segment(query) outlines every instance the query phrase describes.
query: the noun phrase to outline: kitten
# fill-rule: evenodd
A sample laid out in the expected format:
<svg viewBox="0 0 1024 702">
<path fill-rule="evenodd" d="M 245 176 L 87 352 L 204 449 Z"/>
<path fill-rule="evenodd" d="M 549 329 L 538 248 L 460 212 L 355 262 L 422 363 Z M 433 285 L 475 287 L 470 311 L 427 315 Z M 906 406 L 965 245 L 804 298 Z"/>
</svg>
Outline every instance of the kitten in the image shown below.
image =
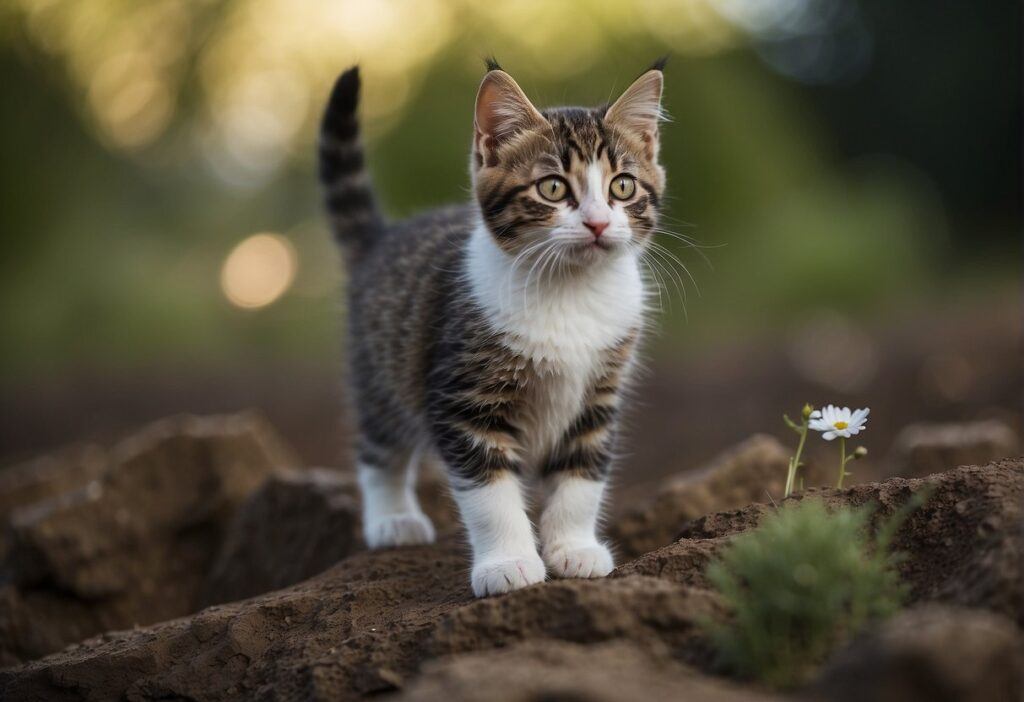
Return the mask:
<svg viewBox="0 0 1024 702">
<path fill-rule="evenodd" d="M 472 550 L 471 586 L 477 597 L 503 593 L 554 577 L 603 577 L 613 569 L 613 556 L 598 536 L 598 522 L 614 450 L 622 387 L 633 365 L 646 303 L 638 255 L 653 235 L 665 178 L 657 160 L 663 60 L 639 77 L 611 107 L 536 109 L 510 75 L 492 61 L 477 94 L 470 171 L 476 201 L 393 224 L 384 222 L 376 207 L 357 138 L 358 71 L 353 67 L 339 77 L 326 109 L 319 146 L 320 172 L 333 231 L 345 249 L 349 268 L 349 352 L 358 426 L 357 468 L 363 499 L 365 539 L 371 548 L 433 542 L 434 528 L 417 503 L 413 487 L 418 464 L 429 451 L 444 463 Z M 536 538 L 529 518 L 521 481 L 536 475 L 547 492 Z"/>
</svg>

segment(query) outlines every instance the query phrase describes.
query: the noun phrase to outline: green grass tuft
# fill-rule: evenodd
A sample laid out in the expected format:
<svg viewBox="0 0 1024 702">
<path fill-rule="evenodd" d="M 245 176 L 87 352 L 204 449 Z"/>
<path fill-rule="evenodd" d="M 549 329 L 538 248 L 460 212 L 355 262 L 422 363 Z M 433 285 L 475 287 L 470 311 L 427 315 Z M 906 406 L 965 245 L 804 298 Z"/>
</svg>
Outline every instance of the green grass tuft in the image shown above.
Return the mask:
<svg viewBox="0 0 1024 702">
<path fill-rule="evenodd" d="M 917 499 L 886 522 L 873 544 L 868 536 L 868 521 L 873 508 L 842 509 L 829 513 L 820 501 L 810 499 L 783 508 L 765 519 L 757 529 L 737 537 L 709 567 L 706 575 L 723 599 L 731 615 L 727 621 L 705 623 L 724 666 L 740 677 L 757 679 L 770 687 L 785 688 L 803 683 L 833 649 L 869 623 L 892 615 L 900 607 L 905 591 L 894 568 L 895 557 L 888 551 L 892 536 Z"/>
</svg>

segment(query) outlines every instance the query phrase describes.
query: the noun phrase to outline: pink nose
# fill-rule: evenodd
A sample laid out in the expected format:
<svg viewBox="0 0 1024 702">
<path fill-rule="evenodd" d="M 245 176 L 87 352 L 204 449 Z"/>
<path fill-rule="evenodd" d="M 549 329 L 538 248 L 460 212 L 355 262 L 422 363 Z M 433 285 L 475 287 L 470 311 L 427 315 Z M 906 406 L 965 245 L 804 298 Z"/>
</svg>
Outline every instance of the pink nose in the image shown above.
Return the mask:
<svg viewBox="0 0 1024 702">
<path fill-rule="evenodd" d="M 608 221 L 584 221 L 584 225 L 594 234 L 595 238 L 600 237 L 604 230 L 605 230 L 609 223 Z"/>
</svg>

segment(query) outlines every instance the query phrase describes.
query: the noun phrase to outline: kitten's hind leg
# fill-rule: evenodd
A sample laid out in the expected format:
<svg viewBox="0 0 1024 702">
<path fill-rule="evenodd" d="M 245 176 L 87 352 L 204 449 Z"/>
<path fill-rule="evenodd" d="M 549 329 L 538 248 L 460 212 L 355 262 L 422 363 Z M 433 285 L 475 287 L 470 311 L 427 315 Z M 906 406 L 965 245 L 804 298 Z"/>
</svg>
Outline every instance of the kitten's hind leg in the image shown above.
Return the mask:
<svg viewBox="0 0 1024 702">
<path fill-rule="evenodd" d="M 415 489 L 420 452 L 416 450 L 409 455 L 368 445 L 368 441 L 362 441 L 357 472 L 363 500 L 363 528 L 365 541 L 370 549 L 431 543 L 435 540 L 434 526 L 418 505 Z"/>
</svg>

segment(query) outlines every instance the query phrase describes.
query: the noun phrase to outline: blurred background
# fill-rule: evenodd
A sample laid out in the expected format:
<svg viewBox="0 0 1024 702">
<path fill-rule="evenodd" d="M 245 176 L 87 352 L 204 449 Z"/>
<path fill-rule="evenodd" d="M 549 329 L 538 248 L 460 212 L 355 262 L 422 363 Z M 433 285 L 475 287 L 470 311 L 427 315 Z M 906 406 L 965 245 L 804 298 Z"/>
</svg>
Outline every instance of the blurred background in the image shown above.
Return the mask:
<svg viewBox="0 0 1024 702">
<path fill-rule="evenodd" d="M 0 464 L 78 441 L 108 441 L 147 420 L 175 413 L 261 409 L 311 464 L 345 464 L 341 268 L 321 215 L 314 166 L 314 131 L 330 84 L 340 70 L 357 61 L 364 70 L 363 120 L 373 176 L 386 211 L 394 217 L 465 198 L 473 102 L 485 55 L 494 54 L 537 104 L 596 104 L 612 98 L 657 56 L 669 53 L 662 156 L 669 175 L 668 226 L 697 243 L 662 240 L 688 270 L 664 259 L 662 299 L 627 447 L 626 482 L 693 466 L 756 430 L 785 436 L 780 414 L 811 402 L 873 407 L 865 443 L 882 458 L 900 429 L 915 421 L 995 419 L 1020 429 L 1021 4 L 1016 0 L 979 3 L 866 0 L 666 0 L 485 3 L 459 0 L 6 0 L 0 7 L 2 265 L 0 280 Z"/>
</svg>

